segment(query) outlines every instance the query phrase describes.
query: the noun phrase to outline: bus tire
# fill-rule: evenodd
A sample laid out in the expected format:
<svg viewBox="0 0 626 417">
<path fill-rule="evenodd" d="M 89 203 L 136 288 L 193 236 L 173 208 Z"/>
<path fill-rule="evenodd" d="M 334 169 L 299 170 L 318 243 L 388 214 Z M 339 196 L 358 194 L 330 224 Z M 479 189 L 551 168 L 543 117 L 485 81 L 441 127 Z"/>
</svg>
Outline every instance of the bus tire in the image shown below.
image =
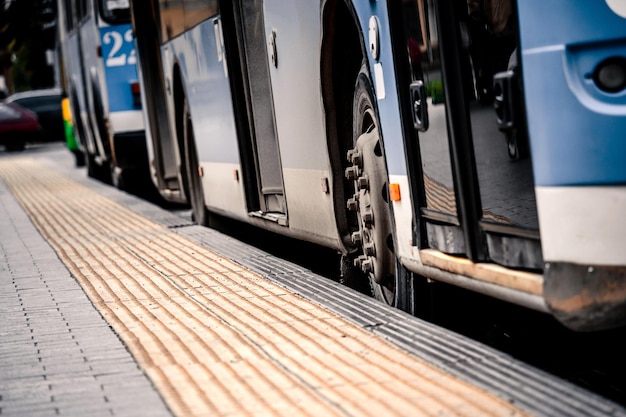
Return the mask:
<svg viewBox="0 0 626 417">
<path fill-rule="evenodd" d="M 369 280 L 374 297 L 391 306 L 407 311 L 412 311 L 413 297 L 410 273 L 402 266 L 395 255 L 391 211 L 389 200 L 388 177 L 378 118 L 374 103 L 372 84 L 366 67 L 362 66 L 355 83 L 353 99 L 353 147 L 347 154 L 349 166 L 346 170 L 346 178 L 350 183 L 354 193 L 347 203 L 349 211 L 354 212 L 358 221 L 349 224 L 357 224 L 358 230 L 353 231 L 352 240 L 357 249 L 357 255 L 354 259 L 354 264 Z"/>
<path fill-rule="evenodd" d="M 97 158 L 94 154 L 87 153 L 85 157 L 85 163 L 87 170 L 88 176 L 92 178 L 100 181 L 107 184 L 111 184 L 110 170 L 108 162 L 98 163 Z"/>
<path fill-rule="evenodd" d="M 186 97 L 183 101 L 182 127 L 185 170 L 185 174 L 187 177 L 187 188 L 188 198 L 192 211 L 193 220 L 197 224 L 203 226 L 209 226 L 209 213 L 205 205 L 204 194 L 202 186 L 202 181 L 200 173 L 192 121 Z"/>
<path fill-rule="evenodd" d="M 80 150 L 74 150 L 72 152 L 74 156 L 75 160 L 75 166 L 78 167 L 83 167 L 86 165 L 84 152 Z"/>
</svg>

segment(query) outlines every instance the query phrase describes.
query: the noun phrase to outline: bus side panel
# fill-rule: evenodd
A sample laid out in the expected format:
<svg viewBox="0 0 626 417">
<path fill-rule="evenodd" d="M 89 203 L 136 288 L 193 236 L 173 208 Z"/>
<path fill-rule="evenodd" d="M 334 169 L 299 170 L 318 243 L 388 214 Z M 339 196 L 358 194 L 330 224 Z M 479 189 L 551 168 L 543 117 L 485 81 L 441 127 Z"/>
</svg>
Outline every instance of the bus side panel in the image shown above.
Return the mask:
<svg viewBox="0 0 626 417">
<path fill-rule="evenodd" d="M 106 94 L 109 101 L 109 111 L 111 122 L 111 129 L 113 134 L 122 132 L 143 130 L 143 122 L 140 103 L 134 98 L 131 83 L 137 82 L 136 54 L 134 47 L 132 29 L 130 24 L 100 27 L 100 36 L 105 74 Z"/>
<path fill-rule="evenodd" d="M 626 141 L 621 133 L 626 130 L 626 95 L 623 91 L 614 93 L 604 92 L 594 83 L 592 75 L 599 64 L 607 58 L 616 57 L 626 57 L 626 20 L 611 12 L 605 2 L 588 2 L 577 4 L 575 8 L 568 2 L 556 2 L 551 13 L 537 12 L 544 9 L 536 2 L 520 2 L 521 39 L 523 48 L 523 66 L 536 185 L 542 186 L 626 183 L 626 166 L 623 162 L 623 156 L 626 152 Z M 542 97 L 539 102 L 534 102 L 533 97 Z"/>
<path fill-rule="evenodd" d="M 319 236 L 339 242 L 330 189 L 330 168 L 322 101 L 320 94 L 320 15 L 319 4 L 314 2 L 287 2 L 276 0 L 266 0 L 264 5 L 265 39 L 273 39 L 276 46 L 276 62 L 269 61 L 276 124 L 287 204 L 290 229 L 306 232 L 310 236 Z M 270 44 L 269 56 L 273 53 Z"/>
<path fill-rule="evenodd" d="M 611 242 L 606 228 L 592 227 L 597 221 L 614 222 L 600 205 L 604 198 L 585 199 L 580 186 L 608 186 L 626 183 L 626 141 L 623 133 L 626 129 L 626 91 L 607 93 L 598 88 L 592 76 L 595 69 L 603 60 L 616 56 L 626 57 L 626 20 L 611 11 L 606 3 L 586 2 L 573 7 L 566 1 L 551 3 L 551 12 L 547 13 L 537 2 L 524 1 L 519 3 L 524 79 L 533 163 L 539 200 L 538 208 L 546 261 L 559 261 L 593 263 L 593 259 L 603 259 L 613 264 L 625 264 L 624 252 L 618 242 Z M 574 242 L 582 243 L 579 236 L 585 236 L 601 245 L 586 245 L 586 256 L 580 258 L 578 249 L 571 249 Z M 608 198 L 607 203 L 624 204 L 622 198 Z M 555 224 L 563 224 L 564 220 L 571 226 L 556 230 Z M 567 205 L 575 201 L 577 206 L 574 211 Z M 558 21 L 549 17 L 560 15 Z M 576 217 L 583 214 L 587 221 Z M 552 198 L 557 194 L 567 198 Z M 563 246 L 562 240 L 572 243 Z M 620 209 L 626 213 L 626 206 Z"/>
<path fill-rule="evenodd" d="M 542 233 L 542 244 L 546 266 L 544 276 L 544 296 L 554 314 L 568 326 L 578 330 L 597 329 L 623 324 L 626 316 L 626 239 L 626 228 L 623 216 L 626 211 L 626 165 L 623 160 L 626 153 L 626 90 L 623 85 L 620 91 L 607 91 L 594 75 L 607 59 L 626 59 L 626 12 L 611 9 L 608 2 L 577 2 L 575 6 L 570 2 L 562 0 L 550 2 L 520 1 L 519 6 L 524 81 L 540 226 Z"/>
</svg>

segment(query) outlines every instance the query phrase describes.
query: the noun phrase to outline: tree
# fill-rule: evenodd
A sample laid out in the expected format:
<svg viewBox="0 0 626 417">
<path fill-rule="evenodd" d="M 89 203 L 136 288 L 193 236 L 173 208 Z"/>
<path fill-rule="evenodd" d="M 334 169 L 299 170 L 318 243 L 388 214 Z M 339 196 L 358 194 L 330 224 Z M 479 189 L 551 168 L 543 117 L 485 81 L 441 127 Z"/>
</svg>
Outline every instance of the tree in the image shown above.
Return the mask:
<svg viewBox="0 0 626 417">
<path fill-rule="evenodd" d="M 53 49 L 56 36 L 56 11 L 52 0 L 0 0 L 0 62 L 0 66 L 11 89 L 19 90 L 51 87 L 54 83 L 54 71 L 46 61 L 46 49 Z"/>
</svg>

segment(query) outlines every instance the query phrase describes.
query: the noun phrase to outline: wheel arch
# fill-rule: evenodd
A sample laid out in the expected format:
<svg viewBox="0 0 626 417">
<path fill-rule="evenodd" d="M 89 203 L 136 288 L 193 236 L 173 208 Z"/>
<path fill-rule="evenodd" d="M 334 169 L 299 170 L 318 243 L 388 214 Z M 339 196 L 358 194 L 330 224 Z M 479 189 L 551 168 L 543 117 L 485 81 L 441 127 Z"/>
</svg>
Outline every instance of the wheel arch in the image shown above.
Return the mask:
<svg viewBox="0 0 626 417">
<path fill-rule="evenodd" d="M 357 14 L 349 0 L 329 0 L 324 3 L 322 15 L 321 74 L 321 87 L 326 119 L 326 133 L 332 176 L 333 200 L 336 224 L 346 251 L 350 252 L 355 248 L 351 240 L 351 228 L 349 224 L 346 204 L 351 192 L 345 188 L 344 172 L 348 165 L 346 157 L 348 150 L 352 148 L 352 108 L 354 92 L 354 84 L 363 62 L 367 58 L 364 36 L 358 23 Z"/>
<path fill-rule="evenodd" d="M 179 169 L 179 176 L 182 189 L 186 201 L 189 202 L 190 191 L 186 169 L 187 165 L 185 160 L 184 139 L 184 101 L 187 96 L 182 73 L 179 63 L 175 62 L 172 69 L 172 78 L 174 119 L 174 123 L 176 138 L 176 149 L 178 153 Z"/>
</svg>

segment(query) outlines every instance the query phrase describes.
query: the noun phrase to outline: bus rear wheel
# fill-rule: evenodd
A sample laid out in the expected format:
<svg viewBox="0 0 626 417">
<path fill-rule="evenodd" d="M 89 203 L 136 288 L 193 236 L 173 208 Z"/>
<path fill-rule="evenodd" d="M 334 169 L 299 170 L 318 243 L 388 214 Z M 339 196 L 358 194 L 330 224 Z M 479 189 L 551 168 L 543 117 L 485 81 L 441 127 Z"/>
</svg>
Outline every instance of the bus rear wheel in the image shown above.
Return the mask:
<svg viewBox="0 0 626 417">
<path fill-rule="evenodd" d="M 201 177 L 200 167 L 197 154 L 192 120 L 187 100 L 184 98 L 182 121 L 184 158 L 185 160 L 185 171 L 187 186 L 188 199 L 191 206 L 193 219 L 196 224 L 203 226 L 209 226 L 209 214 L 206 208 L 205 203 Z"/>
<path fill-rule="evenodd" d="M 379 123 L 374 104 L 371 82 L 366 68 L 362 67 L 356 80 L 353 99 L 353 148 L 349 150 L 347 156 L 349 163 L 345 175 L 355 193 L 347 202 L 348 210 L 355 214 L 357 220 L 350 223 L 354 225 L 352 240 L 357 252 L 353 264 L 368 278 L 374 297 L 387 304 L 407 311 L 412 310 L 412 294 L 410 290 L 410 275 L 395 257 L 392 229 L 391 211 L 389 203 L 388 176 L 383 147 L 380 134 Z"/>
</svg>

